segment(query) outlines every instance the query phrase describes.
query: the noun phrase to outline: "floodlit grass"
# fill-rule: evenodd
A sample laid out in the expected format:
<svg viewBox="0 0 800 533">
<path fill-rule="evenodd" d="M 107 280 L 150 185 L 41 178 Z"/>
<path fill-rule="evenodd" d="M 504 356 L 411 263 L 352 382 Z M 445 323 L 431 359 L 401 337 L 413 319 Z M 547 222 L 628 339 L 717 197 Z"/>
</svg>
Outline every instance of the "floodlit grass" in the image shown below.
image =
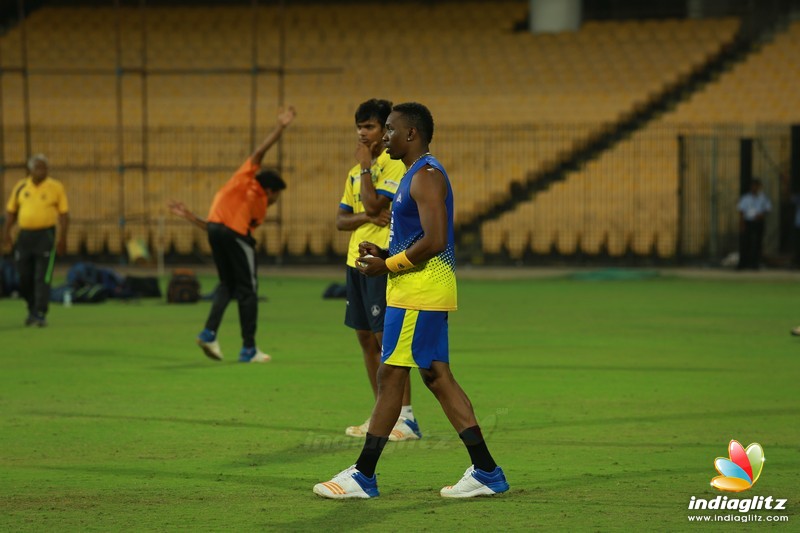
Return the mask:
<svg viewBox="0 0 800 533">
<path fill-rule="evenodd" d="M 415 411 L 425 436 L 419 443 L 389 443 L 378 469 L 381 497 L 370 501 L 327 501 L 312 495 L 311 487 L 355 462 L 361 442 L 343 435 L 344 427 L 364 421 L 373 404 L 354 333 L 343 326 L 344 301 L 322 301 L 326 280 L 265 277 L 261 289 L 270 299 L 260 307 L 258 342 L 275 360 L 267 365 L 235 364 L 239 343 L 236 306 L 230 308 L 219 336 L 228 361 L 218 364 L 204 358 L 194 343 L 210 304 L 176 306 L 154 301 L 52 307 L 48 329 L 23 328 L 23 303 L 0 299 L 0 529 L 9 531 L 142 530 L 250 531 L 255 530 L 581 530 L 660 531 L 695 530 L 686 515 L 742 515 L 736 511 L 687 511 L 690 496 L 711 499 L 721 494 L 710 486 L 716 456 L 726 456 L 729 439 L 763 444 L 767 463 L 755 488 L 731 498 L 761 495 L 788 499 L 788 511 L 746 514 L 790 516 L 783 529 L 798 527 L 800 456 L 800 339 L 789 337 L 789 329 L 800 322 L 800 289 L 795 283 L 678 280 L 592 282 L 557 279 L 517 281 L 460 281 L 460 310 L 450 316 L 452 370 L 472 399 L 493 455 L 506 471 L 512 491 L 500 497 L 451 502 L 438 497 L 439 487 L 456 482 L 469 464 L 466 452 L 435 401 L 415 375 L 412 383 Z M 764 524 L 721 524 L 717 530 L 763 529 Z"/>
</svg>

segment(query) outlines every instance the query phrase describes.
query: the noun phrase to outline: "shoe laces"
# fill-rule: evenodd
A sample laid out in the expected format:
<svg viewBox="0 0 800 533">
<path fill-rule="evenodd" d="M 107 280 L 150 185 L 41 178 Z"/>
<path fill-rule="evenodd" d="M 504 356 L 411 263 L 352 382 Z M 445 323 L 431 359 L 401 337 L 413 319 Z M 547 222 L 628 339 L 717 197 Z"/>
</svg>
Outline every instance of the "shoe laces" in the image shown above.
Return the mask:
<svg viewBox="0 0 800 533">
<path fill-rule="evenodd" d="M 344 481 L 352 478 L 352 476 L 357 470 L 356 466 L 352 464 L 352 466 L 340 472 L 340 473 L 333 477 L 332 481 L 336 482 L 340 484 Z"/>
<path fill-rule="evenodd" d="M 470 465 L 466 470 L 463 476 L 455 486 L 472 479 L 474 470 L 475 470 L 474 465 Z"/>
</svg>

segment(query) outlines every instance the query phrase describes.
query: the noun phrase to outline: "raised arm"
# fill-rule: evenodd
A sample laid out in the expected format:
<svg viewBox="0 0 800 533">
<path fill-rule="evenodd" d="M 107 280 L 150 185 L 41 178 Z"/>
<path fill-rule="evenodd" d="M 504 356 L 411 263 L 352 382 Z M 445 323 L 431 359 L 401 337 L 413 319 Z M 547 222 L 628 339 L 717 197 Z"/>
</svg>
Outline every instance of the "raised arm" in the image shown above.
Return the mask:
<svg viewBox="0 0 800 533">
<path fill-rule="evenodd" d="M 207 229 L 207 221 L 199 217 L 192 212 L 182 202 L 174 201 L 175 200 L 169 202 L 168 207 L 172 213 L 186 220 L 194 225 L 204 231 Z"/>
<path fill-rule="evenodd" d="M 389 208 L 391 201 L 388 197 L 378 194 L 374 186 L 371 173 L 372 158 L 377 142 L 370 145 L 358 142 L 356 150 L 356 158 L 360 165 L 361 169 L 361 202 L 363 203 L 366 213 L 371 216 L 378 216 L 382 211 Z"/>
<path fill-rule="evenodd" d="M 285 109 L 281 109 L 277 117 L 277 122 L 274 128 L 254 151 L 250 157 L 251 161 L 256 165 L 260 165 L 266 152 L 279 140 L 284 130 L 295 118 L 296 112 L 294 106 L 289 106 Z"/>
</svg>

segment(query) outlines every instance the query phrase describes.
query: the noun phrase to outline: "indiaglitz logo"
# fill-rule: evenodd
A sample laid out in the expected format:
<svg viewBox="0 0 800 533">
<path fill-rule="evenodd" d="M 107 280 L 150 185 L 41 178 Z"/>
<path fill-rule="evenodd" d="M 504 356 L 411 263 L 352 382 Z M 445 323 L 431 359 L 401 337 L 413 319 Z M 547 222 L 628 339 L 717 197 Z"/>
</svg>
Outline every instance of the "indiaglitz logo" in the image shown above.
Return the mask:
<svg viewBox="0 0 800 533">
<path fill-rule="evenodd" d="M 731 492 L 742 492 L 752 487 L 758 479 L 762 471 L 765 459 L 763 449 L 759 443 L 752 443 L 745 449 L 737 440 L 731 440 L 728 447 L 729 458 L 717 457 L 713 463 L 720 475 L 711 479 L 711 485 L 720 490 Z"/>
</svg>

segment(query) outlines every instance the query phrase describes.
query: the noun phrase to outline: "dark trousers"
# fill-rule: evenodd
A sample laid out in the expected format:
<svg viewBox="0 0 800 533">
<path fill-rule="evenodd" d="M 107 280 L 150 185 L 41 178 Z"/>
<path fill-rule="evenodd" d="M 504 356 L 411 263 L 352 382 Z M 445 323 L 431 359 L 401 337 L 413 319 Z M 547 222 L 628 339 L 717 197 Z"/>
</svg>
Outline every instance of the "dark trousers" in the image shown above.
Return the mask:
<svg viewBox="0 0 800 533">
<path fill-rule="evenodd" d="M 744 229 L 741 234 L 740 259 L 738 269 L 758 269 L 761 262 L 762 249 L 765 224 L 763 220 L 758 220 L 754 221 L 745 221 Z"/>
<path fill-rule="evenodd" d="M 212 331 L 218 331 L 225 311 L 231 299 L 235 297 L 238 303 L 241 332 L 244 347 L 254 347 L 257 317 L 257 283 L 254 241 L 251 237 L 238 234 L 221 224 L 209 223 L 207 228 L 209 242 L 217 269 L 220 284 L 214 296 L 211 309 L 205 327 Z"/>
<path fill-rule="evenodd" d="M 792 236 L 793 254 L 793 261 L 795 268 L 800 267 L 800 227 L 794 227 Z"/>
<path fill-rule="evenodd" d="M 50 291 L 50 286 L 55 256 L 55 227 L 37 230 L 19 230 L 15 251 L 15 258 L 20 280 L 20 294 L 26 301 L 29 314 L 44 317 L 48 310 Z"/>
</svg>

